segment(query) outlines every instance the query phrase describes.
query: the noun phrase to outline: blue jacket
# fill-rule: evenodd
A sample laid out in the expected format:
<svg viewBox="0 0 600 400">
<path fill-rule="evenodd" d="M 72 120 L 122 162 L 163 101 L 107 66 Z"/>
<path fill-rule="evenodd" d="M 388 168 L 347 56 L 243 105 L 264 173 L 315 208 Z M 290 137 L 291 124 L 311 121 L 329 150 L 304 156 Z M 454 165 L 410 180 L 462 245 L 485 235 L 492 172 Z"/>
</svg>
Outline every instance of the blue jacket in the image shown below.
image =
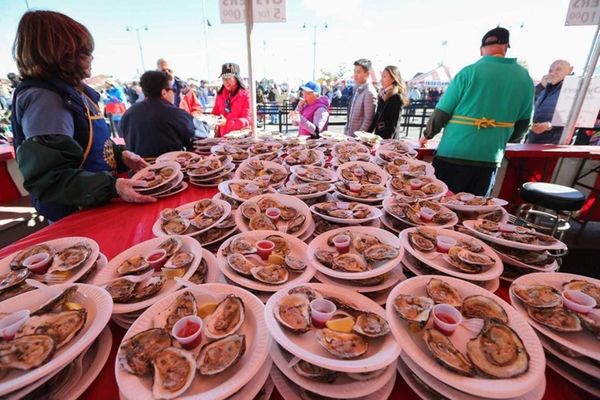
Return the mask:
<svg viewBox="0 0 600 400">
<path fill-rule="evenodd" d="M 545 89 L 540 92 L 536 99 L 533 118 L 533 123 L 546 122 L 551 122 L 561 90 L 563 81 L 555 85 L 548 83 Z M 549 131 L 537 135 L 530 130 L 527 141 L 529 143 L 534 143 L 538 144 L 551 143 L 557 144 L 564 128 L 556 126 Z"/>
</svg>

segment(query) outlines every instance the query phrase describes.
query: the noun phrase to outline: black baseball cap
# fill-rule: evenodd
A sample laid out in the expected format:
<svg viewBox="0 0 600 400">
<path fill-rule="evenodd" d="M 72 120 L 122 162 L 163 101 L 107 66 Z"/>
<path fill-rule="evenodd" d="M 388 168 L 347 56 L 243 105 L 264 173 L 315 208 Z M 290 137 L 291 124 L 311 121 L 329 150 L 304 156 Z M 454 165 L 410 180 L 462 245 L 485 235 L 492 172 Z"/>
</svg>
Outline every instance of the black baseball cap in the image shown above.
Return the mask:
<svg viewBox="0 0 600 400">
<path fill-rule="evenodd" d="M 510 48 L 509 39 L 509 32 L 506 28 L 496 27 L 485 34 L 482 39 L 481 46 L 482 47 L 489 45 L 498 44 L 507 44 Z"/>
</svg>

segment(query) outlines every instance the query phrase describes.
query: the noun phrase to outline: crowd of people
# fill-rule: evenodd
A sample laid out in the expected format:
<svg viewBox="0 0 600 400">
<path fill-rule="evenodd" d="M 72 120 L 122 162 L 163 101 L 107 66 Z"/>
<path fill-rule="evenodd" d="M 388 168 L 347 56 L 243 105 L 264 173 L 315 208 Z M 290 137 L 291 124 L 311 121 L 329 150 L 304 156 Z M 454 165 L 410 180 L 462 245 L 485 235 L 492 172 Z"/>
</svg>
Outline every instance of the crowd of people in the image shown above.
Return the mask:
<svg viewBox="0 0 600 400">
<path fill-rule="evenodd" d="M 17 30 L 13 53 L 21 77 L 12 74 L 0 87 L 0 106 L 12 109 L 11 122 L 18 165 L 36 209 L 50 220 L 57 220 L 81 207 L 98 205 L 117 197 L 130 202 L 153 202 L 154 198 L 136 193 L 132 179 L 116 177 L 118 172 L 138 170 L 148 165 L 146 158 L 153 158 L 165 152 L 191 149 L 194 136 L 208 134 L 208 125 L 199 118 L 206 112 L 210 92 L 203 81 L 196 89 L 178 77 L 165 59 L 158 59 L 155 70 L 145 72 L 137 82 L 123 88 L 113 82 L 102 88 L 103 95 L 85 83 L 90 76 L 94 41 L 87 28 L 66 15 L 50 11 L 29 11 L 22 17 Z M 424 96 L 441 96 L 420 141 L 422 145 L 444 129 L 433 163 L 438 176 L 455 192 L 465 191 L 477 194 L 488 193 L 507 142 L 521 141 L 526 134 L 529 143 L 556 143 L 560 130 L 552 126 L 551 119 L 564 77 L 572 72 L 570 64 L 562 59 L 554 63 L 536 91 L 528 72 L 513 58 L 505 57 L 509 47 L 509 31 L 496 27 L 483 37 L 480 48 L 481 60 L 460 70 L 444 94 L 431 92 Z M 393 138 L 397 129 L 402 108 L 424 95 L 413 88 L 409 92 L 397 66 L 389 65 L 383 69 L 378 89 L 370 81 L 371 61 L 362 57 L 354 62 L 353 85 L 342 84 L 326 92 L 318 82 L 308 81 L 302 85 L 290 119 L 303 136 L 317 137 L 327 129 L 331 105 L 347 102 L 348 118 L 344 133 L 351 137 L 358 131 L 372 132 L 383 138 Z M 237 63 L 227 62 L 221 67 L 221 84 L 216 93 L 211 113 L 215 121 L 214 133 L 217 137 L 252 126 L 250 93 Z M 118 132 L 125 138 L 125 146 L 114 144 L 106 120 L 107 115 L 116 124 Z M 266 93 L 266 101 L 277 102 L 283 91 L 273 84 Z"/>
</svg>

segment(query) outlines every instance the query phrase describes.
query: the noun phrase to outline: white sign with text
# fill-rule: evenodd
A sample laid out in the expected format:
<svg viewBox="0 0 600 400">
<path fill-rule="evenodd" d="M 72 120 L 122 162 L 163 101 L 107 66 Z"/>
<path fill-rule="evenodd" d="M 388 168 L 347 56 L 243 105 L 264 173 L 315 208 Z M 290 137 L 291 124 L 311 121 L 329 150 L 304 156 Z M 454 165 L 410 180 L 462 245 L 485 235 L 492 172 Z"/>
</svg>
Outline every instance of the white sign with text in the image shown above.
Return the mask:
<svg viewBox="0 0 600 400">
<path fill-rule="evenodd" d="M 569 7 L 566 18 L 565 24 L 566 26 L 589 25 L 597 25 L 600 21 L 600 0 L 570 0 Z"/>
<path fill-rule="evenodd" d="M 286 0 L 253 0 L 253 23 L 268 22 L 286 22 Z M 245 23 L 246 19 L 245 8 L 245 4 L 246 0 L 219 0 L 220 17 L 221 23 L 227 24 L 234 23 Z"/>
<path fill-rule="evenodd" d="M 568 120 L 570 111 L 576 96 L 578 85 L 582 77 L 568 76 L 564 80 L 551 123 L 554 126 L 565 126 Z M 584 100 L 582 108 L 576 123 L 576 127 L 592 128 L 595 124 L 600 107 L 600 76 L 593 76 Z"/>
</svg>

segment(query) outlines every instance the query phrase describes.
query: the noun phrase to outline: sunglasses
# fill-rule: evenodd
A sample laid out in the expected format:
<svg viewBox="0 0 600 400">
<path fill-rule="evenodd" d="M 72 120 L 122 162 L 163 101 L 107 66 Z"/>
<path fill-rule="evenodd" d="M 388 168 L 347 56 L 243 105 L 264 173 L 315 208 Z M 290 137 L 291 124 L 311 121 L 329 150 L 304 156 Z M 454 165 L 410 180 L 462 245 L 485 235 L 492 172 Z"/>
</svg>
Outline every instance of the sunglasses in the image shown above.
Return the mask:
<svg viewBox="0 0 600 400">
<path fill-rule="evenodd" d="M 231 99 L 228 97 L 225 101 L 225 111 L 229 113 L 230 111 L 231 113 Z"/>
</svg>

